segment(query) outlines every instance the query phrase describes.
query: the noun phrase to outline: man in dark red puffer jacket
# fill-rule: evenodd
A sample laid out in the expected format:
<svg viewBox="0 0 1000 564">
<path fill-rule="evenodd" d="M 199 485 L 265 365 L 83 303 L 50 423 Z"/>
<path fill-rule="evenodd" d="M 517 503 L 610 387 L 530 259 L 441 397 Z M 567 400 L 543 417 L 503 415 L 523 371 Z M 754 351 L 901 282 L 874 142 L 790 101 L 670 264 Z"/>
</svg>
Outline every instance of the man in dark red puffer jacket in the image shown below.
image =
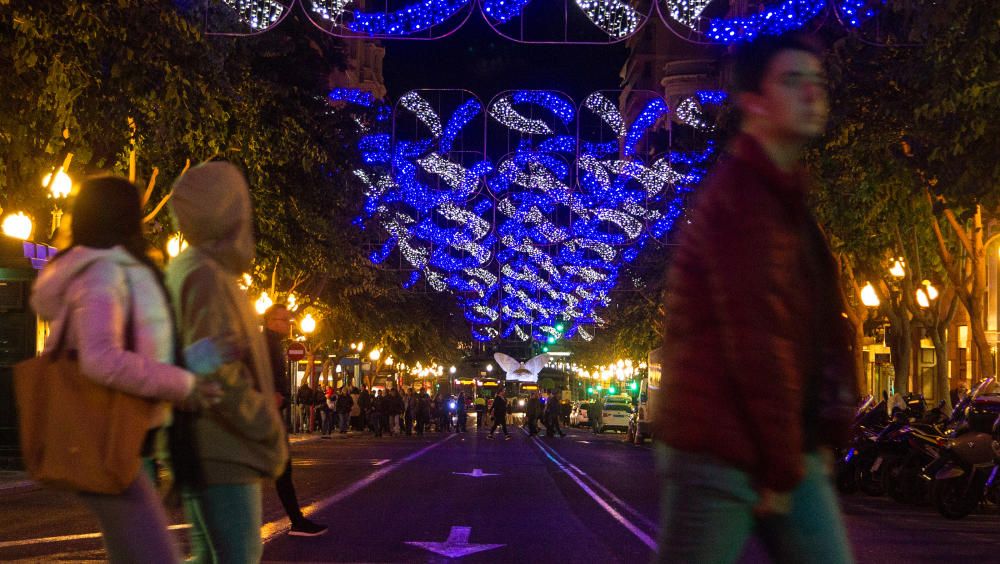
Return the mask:
<svg viewBox="0 0 1000 564">
<path fill-rule="evenodd" d="M 800 35 L 765 38 L 741 47 L 735 60 L 736 99 L 741 115 L 741 132 L 698 193 L 669 268 L 662 386 L 654 423 L 662 488 L 660 562 L 735 562 L 751 534 L 758 532 L 776 562 L 851 562 L 851 553 L 828 475 L 831 458 L 829 447 L 844 439 L 857 395 L 851 328 L 846 319 L 836 265 L 806 202 L 809 184 L 799 161 L 805 144 L 823 133 L 829 108 L 819 49 Z"/>
</svg>

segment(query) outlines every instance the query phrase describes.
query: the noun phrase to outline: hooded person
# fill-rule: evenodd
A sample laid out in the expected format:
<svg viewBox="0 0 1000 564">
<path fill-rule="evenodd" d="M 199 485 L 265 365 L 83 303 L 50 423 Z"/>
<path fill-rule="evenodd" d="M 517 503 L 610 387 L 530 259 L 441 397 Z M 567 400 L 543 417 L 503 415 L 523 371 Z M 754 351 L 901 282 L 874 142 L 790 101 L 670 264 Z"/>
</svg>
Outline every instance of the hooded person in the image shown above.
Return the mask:
<svg viewBox="0 0 1000 564">
<path fill-rule="evenodd" d="M 224 398 L 193 421 L 194 448 L 201 471 L 200 479 L 185 487 L 185 509 L 192 525 L 191 542 L 195 562 L 258 562 L 261 557 L 261 480 L 279 477 L 286 464 L 288 454 L 285 433 L 274 399 L 273 377 L 267 347 L 247 297 L 237 286 L 238 276 L 250 270 L 254 249 L 251 202 L 247 182 L 234 164 L 213 161 L 190 169 L 175 182 L 170 207 L 177 225 L 190 246 L 170 263 L 166 271 L 166 283 L 172 297 L 182 342 L 187 344 L 209 336 L 237 346 L 245 352 L 239 360 L 224 364 L 212 377 L 223 385 Z"/>
</svg>

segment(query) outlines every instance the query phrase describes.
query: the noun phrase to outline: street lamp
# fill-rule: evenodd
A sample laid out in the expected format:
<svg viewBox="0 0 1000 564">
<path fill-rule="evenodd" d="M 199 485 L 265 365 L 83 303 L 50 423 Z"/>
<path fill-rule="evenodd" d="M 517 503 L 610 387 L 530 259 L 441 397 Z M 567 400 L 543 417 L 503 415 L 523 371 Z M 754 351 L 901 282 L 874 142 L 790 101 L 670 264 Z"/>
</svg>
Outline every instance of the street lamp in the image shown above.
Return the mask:
<svg viewBox="0 0 1000 564">
<path fill-rule="evenodd" d="M 17 213 L 8 215 L 3 221 L 2 226 L 2 231 L 7 236 L 23 240 L 29 240 L 32 230 L 32 224 L 31 219 L 22 212 Z"/>
<path fill-rule="evenodd" d="M 376 348 L 376 349 L 371 350 L 369 354 L 369 359 L 374 362 L 377 362 L 381 357 L 381 350 Z"/>
<path fill-rule="evenodd" d="M 492 372 L 493 368 L 493 366 L 492 364 L 488 364 L 486 367 L 487 372 Z"/>
<path fill-rule="evenodd" d="M 184 250 L 188 247 L 188 243 L 183 238 L 180 234 L 175 234 L 167 241 L 167 253 L 170 258 L 175 258 Z"/>
<path fill-rule="evenodd" d="M 273 301 L 268 295 L 266 291 L 263 291 L 260 296 L 255 303 L 255 308 L 258 314 L 262 315 L 273 305 Z"/>
<path fill-rule="evenodd" d="M 299 327 L 302 332 L 308 335 L 314 332 L 316 328 L 316 320 L 311 316 L 313 315 L 307 313 L 299 322 Z"/>
<path fill-rule="evenodd" d="M 69 155 L 64 166 L 57 169 L 55 173 L 48 173 L 42 179 L 42 186 L 48 188 L 55 203 L 51 213 L 52 215 L 52 221 L 50 231 L 50 238 L 60 226 L 63 213 L 58 201 L 65 199 L 71 193 L 72 187 L 72 180 L 64 170 L 73 156 Z"/>
<path fill-rule="evenodd" d="M 880 304 L 880 300 L 872 284 L 868 282 L 861 291 L 860 297 L 863 305 L 867 307 L 878 307 Z"/>
<path fill-rule="evenodd" d="M 902 278 L 906 276 L 905 268 L 905 264 L 902 258 L 900 258 L 895 260 L 894 264 L 890 267 L 889 271 L 892 276 L 896 278 Z"/>
<path fill-rule="evenodd" d="M 457 372 L 457 368 L 455 366 L 451 366 L 449 369 L 449 373 L 451 374 L 455 374 Z"/>
</svg>

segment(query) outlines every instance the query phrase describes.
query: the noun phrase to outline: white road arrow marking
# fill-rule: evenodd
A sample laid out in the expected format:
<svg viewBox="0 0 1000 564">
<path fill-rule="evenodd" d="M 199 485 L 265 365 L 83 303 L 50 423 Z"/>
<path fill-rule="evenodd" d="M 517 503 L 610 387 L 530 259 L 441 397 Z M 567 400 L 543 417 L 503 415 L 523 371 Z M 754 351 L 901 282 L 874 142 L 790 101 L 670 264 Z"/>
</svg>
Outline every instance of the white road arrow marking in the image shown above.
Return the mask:
<svg viewBox="0 0 1000 564">
<path fill-rule="evenodd" d="M 453 472 L 453 474 L 459 475 L 463 475 L 472 477 L 476 478 L 492 476 L 497 476 L 501 474 L 489 473 L 484 473 L 480 468 L 475 468 L 471 473 L 467 473 Z"/>
<path fill-rule="evenodd" d="M 470 544 L 468 541 L 471 534 L 471 527 L 459 526 L 453 526 L 450 530 L 450 534 L 445 542 L 433 542 L 411 541 L 406 542 L 406 544 L 424 549 L 449 558 L 460 558 L 475 553 L 498 548 L 505 546 L 504 544 Z"/>
</svg>

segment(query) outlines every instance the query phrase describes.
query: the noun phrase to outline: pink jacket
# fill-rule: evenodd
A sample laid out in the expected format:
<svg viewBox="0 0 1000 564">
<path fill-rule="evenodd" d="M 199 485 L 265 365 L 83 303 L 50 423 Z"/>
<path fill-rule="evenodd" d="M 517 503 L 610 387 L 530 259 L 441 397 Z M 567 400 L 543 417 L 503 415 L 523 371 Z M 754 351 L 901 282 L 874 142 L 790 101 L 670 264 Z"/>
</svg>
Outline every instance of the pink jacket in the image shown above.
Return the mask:
<svg viewBox="0 0 1000 564">
<path fill-rule="evenodd" d="M 34 285 L 30 304 L 40 316 L 51 323 L 45 350 L 51 350 L 62 333 L 68 315 L 70 323 L 64 344 L 65 350 L 77 350 L 81 371 L 99 383 L 132 394 L 148 398 L 176 401 L 186 398 L 194 386 L 196 376 L 172 364 L 174 355 L 173 338 L 166 297 L 151 272 L 121 247 L 106 249 L 74 247 L 44 268 Z M 127 351 L 125 331 L 131 306 L 133 319 L 135 351 Z M 162 424 L 167 416 L 164 412 L 150 423 L 151 427 Z"/>
</svg>

